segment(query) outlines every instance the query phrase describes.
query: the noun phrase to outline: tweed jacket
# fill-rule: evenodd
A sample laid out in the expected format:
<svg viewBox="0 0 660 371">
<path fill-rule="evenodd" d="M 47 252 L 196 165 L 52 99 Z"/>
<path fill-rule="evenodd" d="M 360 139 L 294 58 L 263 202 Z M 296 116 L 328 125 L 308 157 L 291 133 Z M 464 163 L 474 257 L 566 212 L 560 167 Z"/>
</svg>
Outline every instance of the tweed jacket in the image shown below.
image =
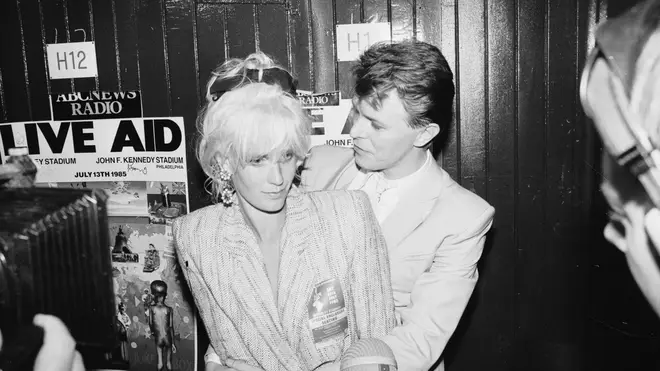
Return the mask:
<svg viewBox="0 0 660 371">
<path fill-rule="evenodd" d="M 343 191 L 303 193 L 294 188 L 287 198 L 286 218 L 281 249 L 277 299 L 273 294 L 254 232 L 247 224 L 238 205 L 227 208 L 221 205 L 206 207 L 176 219 L 172 227 L 179 261 L 209 335 L 211 345 L 223 363 L 229 358 L 241 360 L 267 371 L 286 370 L 311 370 L 328 361 L 335 361 L 348 346 L 356 339 L 385 336 L 394 326 L 394 310 L 386 245 L 366 195 L 359 191 Z M 340 283 L 347 312 L 348 325 L 346 331 L 322 347 L 317 347 L 308 317 L 315 288 L 319 283 L 336 278 Z"/>
<path fill-rule="evenodd" d="M 430 368 L 443 371 L 444 365 L 440 358 L 462 315 L 472 294 L 478 278 L 477 264 L 482 254 L 486 234 L 491 227 L 495 209 L 478 196 L 458 185 L 439 165 L 435 164 L 418 177 L 415 184 L 406 189 L 393 210 L 381 225 L 388 246 L 396 311 L 397 325 L 390 334 L 382 338 L 392 349 L 397 360 L 399 371 L 426 370 Z M 305 163 L 300 186 L 308 191 L 324 189 L 346 189 L 360 172 L 353 159 L 353 151 L 349 148 L 325 146 L 313 147 Z"/>
</svg>

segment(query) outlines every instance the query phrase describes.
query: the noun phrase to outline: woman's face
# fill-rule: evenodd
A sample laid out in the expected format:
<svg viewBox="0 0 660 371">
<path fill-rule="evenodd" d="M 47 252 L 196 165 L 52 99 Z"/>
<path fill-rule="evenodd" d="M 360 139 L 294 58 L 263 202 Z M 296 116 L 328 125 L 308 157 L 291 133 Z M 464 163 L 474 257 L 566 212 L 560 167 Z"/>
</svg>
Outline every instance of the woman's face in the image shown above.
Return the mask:
<svg viewBox="0 0 660 371">
<path fill-rule="evenodd" d="M 258 157 L 253 159 L 243 166 L 239 167 L 231 177 L 239 200 L 243 207 L 250 207 L 265 213 L 276 213 L 282 210 L 294 178 L 298 162 L 292 151 L 287 151 L 283 153 L 275 153 Z"/>
</svg>

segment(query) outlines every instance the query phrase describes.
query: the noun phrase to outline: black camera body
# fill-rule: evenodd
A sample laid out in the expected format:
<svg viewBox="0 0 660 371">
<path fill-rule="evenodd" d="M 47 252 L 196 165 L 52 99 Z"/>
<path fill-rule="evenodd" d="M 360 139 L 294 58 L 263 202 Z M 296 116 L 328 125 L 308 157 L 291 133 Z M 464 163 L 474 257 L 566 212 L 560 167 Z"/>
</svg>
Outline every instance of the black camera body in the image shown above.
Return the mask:
<svg viewBox="0 0 660 371">
<path fill-rule="evenodd" d="M 87 367 L 91 367 L 114 349 L 118 343 L 115 326 L 115 305 L 107 212 L 107 194 L 97 190 L 24 187 L 0 187 L 0 328 L 4 340 L 0 358 L 0 370 L 25 369 L 26 362 L 33 362 L 42 341 L 43 332 L 32 324 L 34 314 L 41 313 L 55 315 L 65 323 L 78 345 Z"/>
</svg>

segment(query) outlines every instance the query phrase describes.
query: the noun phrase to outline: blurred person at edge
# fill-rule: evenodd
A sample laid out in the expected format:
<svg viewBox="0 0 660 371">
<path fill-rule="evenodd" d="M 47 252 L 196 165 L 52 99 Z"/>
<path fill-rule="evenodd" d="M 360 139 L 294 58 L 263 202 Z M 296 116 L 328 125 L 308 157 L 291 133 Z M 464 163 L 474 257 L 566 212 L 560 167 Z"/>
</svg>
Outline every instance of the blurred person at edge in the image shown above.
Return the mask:
<svg viewBox="0 0 660 371">
<path fill-rule="evenodd" d="M 596 44 L 582 74 L 580 95 L 585 111 L 592 120 L 603 142 L 601 190 L 611 209 L 609 222 L 604 229 L 604 237 L 624 254 L 633 277 L 654 311 L 660 316 L 660 201 L 660 110 L 660 1 L 654 0 L 640 3 L 625 13 L 600 25 L 596 33 Z"/>
</svg>

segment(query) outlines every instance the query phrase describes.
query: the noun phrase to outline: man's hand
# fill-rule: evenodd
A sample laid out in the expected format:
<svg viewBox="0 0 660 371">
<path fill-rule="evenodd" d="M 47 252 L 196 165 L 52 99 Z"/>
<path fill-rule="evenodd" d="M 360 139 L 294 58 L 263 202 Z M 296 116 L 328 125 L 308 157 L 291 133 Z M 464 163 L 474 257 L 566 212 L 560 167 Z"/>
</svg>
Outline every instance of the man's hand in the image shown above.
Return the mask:
<svg viewBox="0 0 660 371">
<path fill-rule="evenodd" d="M 36 326 L 43 328 L 44 332 L 44 338 L 43 345 L 39 352 L 35 361 L 34 371 L 84 371 L 85 369 L 81 355 L 76 350 L 76 343 L 63 322 L 57 317 L 50 315 L 39 314 L 34 317 L 33 322 Z"/>
</svg>

